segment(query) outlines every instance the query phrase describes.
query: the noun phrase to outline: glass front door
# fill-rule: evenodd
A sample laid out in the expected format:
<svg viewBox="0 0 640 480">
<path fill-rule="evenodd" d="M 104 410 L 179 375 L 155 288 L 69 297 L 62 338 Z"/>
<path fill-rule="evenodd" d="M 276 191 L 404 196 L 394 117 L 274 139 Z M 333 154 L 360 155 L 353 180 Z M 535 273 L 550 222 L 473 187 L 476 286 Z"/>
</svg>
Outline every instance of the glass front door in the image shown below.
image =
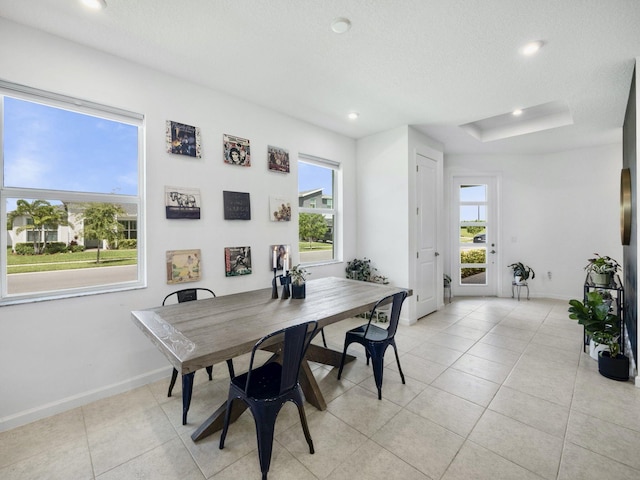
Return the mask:
<svg viewBox="0 0 640 480">
<path fill-rule="evenodd" d="M 491 177 L 456 177 L 454 182 L 453 209 L 456 213 L 456 231 L 454 237 L 454 252 L 456 252 L 453 271 L 454 290 L 460 295 L 496 295 L 495 271 L 496 257 L 496 229 L 497 225 L 494 206 L 495 200 L 495 179 Z"/>
</svg>

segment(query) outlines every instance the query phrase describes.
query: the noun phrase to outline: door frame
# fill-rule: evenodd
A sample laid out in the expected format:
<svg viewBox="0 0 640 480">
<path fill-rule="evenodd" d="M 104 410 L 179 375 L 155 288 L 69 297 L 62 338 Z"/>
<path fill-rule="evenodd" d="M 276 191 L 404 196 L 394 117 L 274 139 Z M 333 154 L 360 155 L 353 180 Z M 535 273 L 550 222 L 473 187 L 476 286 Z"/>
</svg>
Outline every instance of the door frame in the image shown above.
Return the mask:
<svg viewBox="0 0 640 480">
<path fill-rule="evenodd" d="M 500 172 L 451 171 L 448 176 L 450 225 L 449 232 L 449 269 L 451 273 L 451 292 L 453 296 L 496 296 L 501 297 L 503 293 L 503 286 L 500 280 L 500 274 L 502 263 L 502 248 L 503 243 L 501 221 L 501 184 L 502 176 Z M 486 286 L 478 287 L 467 285 L 463 286 L 459 284 L 457 275 L 459 248 L 459 209 L 457 184 L 461 179 L 463 183 L 478 184 L 487 183 L 486 180 L 491 180 L 493 184 L 492 200 L 489 196 L 489 214 L 493 220 L 490 225 L 494 231 L 493 238 L 489 238 L 495 246 L 492 247 L 489 242 L 485 243 L 487 252 L 493 248 L 496 252 L 493 258 L 493 269 L 489 270 Z"/>
</svg>

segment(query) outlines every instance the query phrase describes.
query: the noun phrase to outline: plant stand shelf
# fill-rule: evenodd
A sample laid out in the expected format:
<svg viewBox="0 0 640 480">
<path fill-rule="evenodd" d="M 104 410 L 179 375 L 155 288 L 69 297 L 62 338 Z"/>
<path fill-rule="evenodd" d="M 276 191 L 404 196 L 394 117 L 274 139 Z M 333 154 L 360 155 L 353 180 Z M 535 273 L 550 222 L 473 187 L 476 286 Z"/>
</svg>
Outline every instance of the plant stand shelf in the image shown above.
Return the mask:
<svg viewBox="0 0 640 480">
<path fill-rule="evenodd" d="M 606 292 L 610 294 L 612 299 L 611 302 L 610 312 L 618 316 L 620 323 L 620 337 L 619 339 L 620 353 L 624 355 L 624 348 L 625 344 L 624 337 L 624 330 L 625 326 L 624 319 L 624 289 L 618 274 L 613 275 L 609 285 L 597 285 L 592 281 L 591 276 L 587 274 L 584 285 L 584 301 L 586 302 L 588 293 L 592 291 Z M 590 341 L 590 337 L 583 328 L 583 334 L 584 338 L 583 351 L 586 352 Z"/>
<path fill-rule="evenodd" d="M 521 291 L 522 288 L 526 288 L 527 296 L 527 300 L 529 300 L 530 299 L 529 294 L 529 289 L 528 285 L 526 281 L 519 281 L 521 282 L 512 281 L 512 298 L 516 298 L 515 297 L 517 291 L 517 295 L 518 301 L 520 301 Z"/>
</svg>

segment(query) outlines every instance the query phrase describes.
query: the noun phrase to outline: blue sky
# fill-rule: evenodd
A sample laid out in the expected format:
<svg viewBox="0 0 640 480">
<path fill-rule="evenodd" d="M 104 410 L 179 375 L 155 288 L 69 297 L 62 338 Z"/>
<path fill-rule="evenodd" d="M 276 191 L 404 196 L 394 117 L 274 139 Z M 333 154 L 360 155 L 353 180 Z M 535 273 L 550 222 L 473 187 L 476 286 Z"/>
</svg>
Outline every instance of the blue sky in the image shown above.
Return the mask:
<svg viewBox="0 0 640 480">
<path fill-rule="evenodd" d="M 302 162 L 298 162 L 299 191 L 306 191 L 322 187 L 324 195 L 332 195 L 332 170 L 327 168 L 314 165 Z"/>
<path fill-rule="evenodd" d="M 137 193 L 137 138 L 138 130 L 135 126 L 16 99 L 5 96 L 4 113 L 4 185 L 10 187 L 34 188 L 134 195 Z"/>
</svg>

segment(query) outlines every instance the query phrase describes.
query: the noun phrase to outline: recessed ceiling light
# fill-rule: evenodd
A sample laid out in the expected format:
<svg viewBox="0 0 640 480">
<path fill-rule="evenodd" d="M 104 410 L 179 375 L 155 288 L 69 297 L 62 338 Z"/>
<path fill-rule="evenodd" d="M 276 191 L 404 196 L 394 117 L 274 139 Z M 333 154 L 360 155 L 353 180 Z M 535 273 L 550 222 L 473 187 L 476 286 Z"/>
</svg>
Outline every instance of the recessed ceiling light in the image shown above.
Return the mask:
<svg viewBox="0 0 640 480">
<path fill-rule="evenodd" d="M 338 17 L 332 21 L 331 26 L 332 31 L 339 34 L 347 32 L 351 27 L 351 23 L 349 19 L 342 17 Z"/>
<path fill-rule="evenodd" d="M 348 118 L 352 120 L 354 120 L 358 118 L 359 117 L 359 113 L 355 112 L 351 112 L 348 114 Z"/>
<path fill-rule="evenodd" d="M 95 10 L 99 10 L 104 9 L 107 7 L 106 0 L 81 0 L 83 4 L 87 7 Z"/>
<path fill-rule="evenodd" d="M 521 109 L 517 109 L 512 112 L 512 113 L 514 116 L 518 116 L 522 115 L 523 111 Z"/>
<path fill-rule="evenodd" d="M 523 46 L 520 50 L 521 54 L 526 56 L 530 56 L 533 55 L 538 52 L 543 45 L 543 41 L 532 41 Z"/>
</svg>

